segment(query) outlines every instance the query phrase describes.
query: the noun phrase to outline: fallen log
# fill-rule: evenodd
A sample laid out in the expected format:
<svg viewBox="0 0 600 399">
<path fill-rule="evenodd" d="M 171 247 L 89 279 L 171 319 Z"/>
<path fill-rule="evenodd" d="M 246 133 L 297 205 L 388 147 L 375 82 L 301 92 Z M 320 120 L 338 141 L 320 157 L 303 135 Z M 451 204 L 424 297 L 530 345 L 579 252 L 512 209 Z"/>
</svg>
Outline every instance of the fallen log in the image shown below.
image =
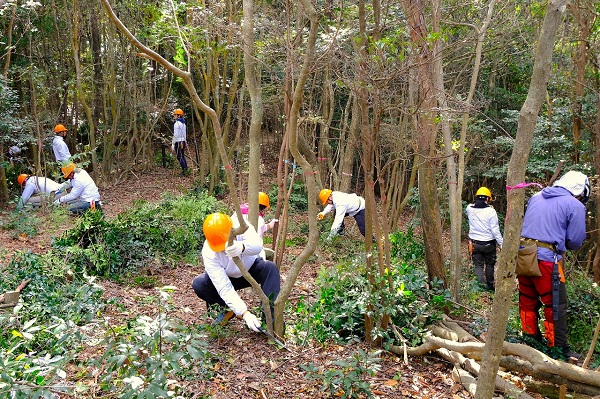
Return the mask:
<svg viewBox="0 0 600 399">
<path fill-rule="evenodd" d="M 579 392 L 578 388 L 583 389 L 591 393 L 594 389 L 600 389 L 600 381 L 599 374 L 595 371 L 584 369 L 575 365 L 555 360 L 528 346 L 520 344 L 504 342 L 502 355 L 507 356 L 513 356 L 528 361 L 532 365 L 526 368 L 522 367 L 514 371 L 524 372 L 536 378 L 545 379 L 552 382 L 557 381 L 556 377 L 562 378 L 562 382 Z M 444 339 L 428 334 L 425 338 L 424 343 L 416 348 L 410 347 L 406 349 L 407 355 L 418 356 L 444 348 L 464 355 L 471 358 L 480 358 L 485 344 L 477 342 L 469 342 L 461 343 Z M 403 353 L 403 347 L 392 346 L 389 351 L 399 354 Z M 511 363 L 506 361 L 502 366 L 511 369 Z M 541 377 L 551 375 L 555 376 L 553 381 Z"/>
</svg>

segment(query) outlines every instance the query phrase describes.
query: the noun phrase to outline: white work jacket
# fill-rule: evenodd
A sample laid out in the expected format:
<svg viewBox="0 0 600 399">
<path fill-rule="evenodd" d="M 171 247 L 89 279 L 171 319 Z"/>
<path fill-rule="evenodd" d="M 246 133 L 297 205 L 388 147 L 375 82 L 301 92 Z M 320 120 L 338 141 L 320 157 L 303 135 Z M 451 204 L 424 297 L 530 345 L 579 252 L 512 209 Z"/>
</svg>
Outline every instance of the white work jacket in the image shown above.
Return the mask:
<svg viewBox="0 0 600 399">
<path fill-rule="evenodd" d="M 494 208 L 490 206 L 483 208 L 475 208 L 472 203 L 466 207 L 466 210 L 469 221 L 469 233 L 468 235 L 470 239 L 478 241 L 489 241 L 496 240 L 498 246 L 502 246 L 503 242 L 503 238 L 500 231 L 497 213 Z"/>
<path fill-rule="evenodd" d="M 353 216 L 365 208 L 365 203 L 364 198 L 354 193 L 350 194 L 338 191 L 331 192 L 332 204 L 328 204 L 321 213 L 326 214 L 335 209 L 336 214 L 330 230 L 334 233 L 336 233 L 343 222 L 345 215 Z"/>
<path fill-rule="evenodd" d="M 56 135 L 53 140 L 52 145 L 53 151 L 57 162 L 64 162 L 68 161 L 71 156 L 70 152 L 62 136 Z"/>
<path fill-rule="evenodd" d="M 186 124 L 181 121 L 177 119 L 174 124 L 174 132 L 172 140 L 172 147 L 174 150 L 176 142 L 186 142 Z"/>
<path fill-rule="evenodd" d="M 21 205 L 25 205 L 29 200 L 32 195 L 40 193 L 49 194 L 59 189 L 61 185 L 53 180 L 45 177 L 30 176 L 26 181 L 21 197 L 20 202 Z"/>
<path fill-rule="evenodd" d="M 248 308 L 244 301 L 238 295 L 231 282 L 230 277 L 237 278 L 242 276 L 241 272 L 238 267 L 233 261 L 233 259 L 226 255 L 225 251 L 216 252 L 212 250 L 205 240 L 202 250 L 202 255 L 205 271 L 211 280 L 219 295 L 224 301 L 228 307 L 232 309 L 236 315 L 241 316 Z M 265 257 L 262 244 L 262 240 L 252 225 L 248 224 L 248 228 L 244 234 L 236 236 L 236 241 L 240 241 L 244 244 L 245 248 L 240 258 L 246 270 L 249 270 L 259 256 Z M 240 226 L 236 219 L 233 227 Z"/>
<path fill-rule="evenodd" d="M 91 203 L 93 201 L 98 202 L 100 199 L 99 191 L 95 183 L 88 173 L 85 170 L 81 169 L 75 172 L 73 177 L 71 180 L 71 191 L 66 195 L 60 198 L 58 202 L 66 202 L 83 201 Z"/>
</svg>

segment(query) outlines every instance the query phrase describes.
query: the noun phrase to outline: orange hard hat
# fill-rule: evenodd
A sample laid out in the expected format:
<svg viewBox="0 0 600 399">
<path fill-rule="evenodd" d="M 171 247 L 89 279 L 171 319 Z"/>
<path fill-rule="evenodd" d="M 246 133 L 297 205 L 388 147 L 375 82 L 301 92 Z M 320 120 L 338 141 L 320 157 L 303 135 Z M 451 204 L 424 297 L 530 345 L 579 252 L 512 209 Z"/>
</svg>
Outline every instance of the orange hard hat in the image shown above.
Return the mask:
<svg viewBox="0 0 600 399">
<path fill-rule="evenodd" d="M 182 109 L 175 109 L 173 113 L 175 114 L 173 115 L 184 115 L 184 113 Z"/>
<path fill-rule="evenodd" d="M 20 174 L 17 178 L 18 184 L 22 186 L 26 181 L 29 176 L 28 174 Z"/>
<path fill-rule="evenodd" d="M 54 129 L 55 134 L 56 133 L 59 133 L 65 131 L 67 131 L 66 127 L 62 124 L 57 124 Z"/>
<path fill-rule="evenodd" d="M 258 201 L 259 205 L 262 205 L 266 207 L 266 208 L 270 208 L 270 202 L 269 197 L 266 193 L 262 192 L 259 192 L 258 195 Z"/>
<path fill-rule="evenodd" d="M 203 231 L 207 242 L 210 248 L 215 252 L 219 252 L 224 250 L 229 238 L 230 231 L 233 225 L 232 219 L 228 215 L 221 213 L 214 213 L 207 216 L 203 224 Z"/>
<path fill-rule="evenodd" d="M 64 178 L 67 179 L 70 174 L 75 170 L 75 164 L 73 163 L 69 163 L 65 165 L 61 168 L 61 169 Z"/>
<path fill-rule="evenodd" d="M 328 189 L 322 189 L 319 193 L 319 198 L 321 201 L 322 205 L 324 205 L 326 204 L 328 199 L 332 192 L 332 190 Z"/>
</svg>

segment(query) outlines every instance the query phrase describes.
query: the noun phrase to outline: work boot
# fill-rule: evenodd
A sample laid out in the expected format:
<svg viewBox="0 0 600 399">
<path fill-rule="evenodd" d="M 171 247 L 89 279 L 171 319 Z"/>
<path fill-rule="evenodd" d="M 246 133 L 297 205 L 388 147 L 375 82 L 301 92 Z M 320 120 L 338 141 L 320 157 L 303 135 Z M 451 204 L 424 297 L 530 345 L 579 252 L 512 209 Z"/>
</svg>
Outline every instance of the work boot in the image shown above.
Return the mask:
<svg viewBox="0 0 600 399">
<path fill-rule="evenodd" d="M 561 348 L 563 355 L 569 363 L 575 364 L 580 360 L 581 356 L 580 354 L 571 350 L 570 349 L 568 345 L 566 346 Z"/>
<path fill-rule="evenodd" d="M 226 325 L 231 318 L 235 315 L 233 311 L 231 310 L 227 310 L 227 311 L 220 313 L 211 324 L 213 326 L 221 325 L 222 326 Z"/>
</svg>

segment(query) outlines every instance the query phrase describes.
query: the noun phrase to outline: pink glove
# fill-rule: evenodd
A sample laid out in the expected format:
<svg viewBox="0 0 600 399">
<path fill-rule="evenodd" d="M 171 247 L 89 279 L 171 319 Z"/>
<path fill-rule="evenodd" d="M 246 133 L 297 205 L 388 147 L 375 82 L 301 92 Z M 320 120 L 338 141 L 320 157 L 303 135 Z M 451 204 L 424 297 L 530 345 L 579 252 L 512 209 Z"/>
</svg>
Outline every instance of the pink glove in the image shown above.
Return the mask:
<svg viewBox="0 0 600 399">
<path fill-rule="evenodd" d="M 249 329 L 253 330 L 251 331 L 260 332 L 259 328 L 261 327 L 261 323 L 257 318 L 255 315 L 248 311 L 247 311 L 243 314 L 243 318 L 247 325 Z"/>
</svg>

